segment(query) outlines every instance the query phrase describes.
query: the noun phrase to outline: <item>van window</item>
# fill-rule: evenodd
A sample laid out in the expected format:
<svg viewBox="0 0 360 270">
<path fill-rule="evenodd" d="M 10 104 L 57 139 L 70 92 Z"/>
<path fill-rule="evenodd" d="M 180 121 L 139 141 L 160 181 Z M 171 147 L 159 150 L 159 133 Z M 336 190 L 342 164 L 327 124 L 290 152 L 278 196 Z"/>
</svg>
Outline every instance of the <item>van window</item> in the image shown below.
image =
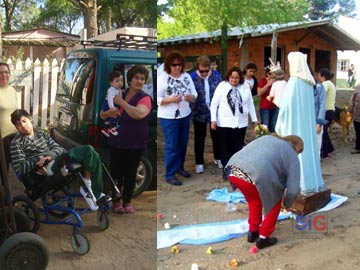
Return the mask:
<svg viewBox="0 0 360 270">
<path fill-rule="evenodd" d="M 57 94 L 63 98 L 72 102 L 80 104 L 87 104 L 91 103 L 93 87 L 94 83 L 94 78 L 96 67 L 96 62 L 94 58 L 68 57 L 64 66 L 66 72 L 62 72 L 62 76 L 60 79 L 61 83 L 58 90 Z"/>
</svg>

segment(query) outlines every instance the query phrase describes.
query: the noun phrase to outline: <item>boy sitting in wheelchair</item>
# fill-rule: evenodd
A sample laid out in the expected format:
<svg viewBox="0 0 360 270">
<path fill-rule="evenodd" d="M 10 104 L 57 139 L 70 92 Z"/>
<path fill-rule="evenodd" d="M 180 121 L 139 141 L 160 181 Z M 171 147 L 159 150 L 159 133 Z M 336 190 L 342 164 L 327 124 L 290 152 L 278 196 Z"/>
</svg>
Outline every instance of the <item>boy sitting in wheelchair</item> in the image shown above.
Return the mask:
<svg viewBox="0 0 360 270">
<path fill-rule="evenodd" d="M 47 176 L 56 175 L 63 175 L 67 173 L 64 166 L 66 162 L 81 163 L 83 170 L 82 179 L 84 184 L 80 188 L 80 192 L 85 199 L 91 210 L 96 211 L 99 205 L 110 200 L 107 196 L 102 193 L 103 182 L 102 181 L 102 162 L 97 153 L 91 145 L 86 145 L 75 147 L 67 151 L 53 140 L 47 132 L 34 129 L 32 123 L 32 119 L 28 112 L 22 109 L 18 109 L 11 114 L 11 121 L 17 129 L 18 133 L 12 140 L 10 148 L 12 166 L 15 171 L 20 177 L 35 173 Z"/>
</svg>

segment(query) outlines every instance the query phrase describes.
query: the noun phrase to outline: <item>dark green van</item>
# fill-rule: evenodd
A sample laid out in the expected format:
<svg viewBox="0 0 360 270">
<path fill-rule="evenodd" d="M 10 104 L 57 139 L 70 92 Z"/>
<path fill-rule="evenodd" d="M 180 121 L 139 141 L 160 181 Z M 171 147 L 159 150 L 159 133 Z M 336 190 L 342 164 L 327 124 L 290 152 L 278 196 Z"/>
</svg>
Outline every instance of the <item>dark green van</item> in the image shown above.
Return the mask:
<svg viewBox="0 0 360 270">
<path fill-rule="evenodd" d="M 156 188 L 156 93 L 156 67 L 157 61 L 156 54 L 156 50 L 150 49 L 125 49 L 121 47 L 113 48 L 104 47 L 109 45 L 109 41 L 104 45 L 91 47 L 72 51 L 68 55 L 62 69 L 56 96 L 56 110 L 55 114 L 56 118 L 55 126 L 51 131 L 52 137 L 60 144 L 66 148 L 70 148 L 78 145 L 87 144 L 91 144 L 99 153 L 106 165 L 109 160 L 109 154 L 107 148 L 107 138 L 100 133 L 104 123 L 99 116 L 101 106 L 104 101 L 109 84 L 108 77 L 111 71 L 115 69 L 121 71 L 124 76 L 124 88 L 127 88 L 126 75 L 131 66 L 135 64 L 143 64 L 149 71 L 149 79 L 143 90 L 153 98 L 153 109 L 150 120 L 150 141 L 147 149 L 142 157 L 138 170 L 137 181 L 134 193 L 135 196 L 148 189 L 149 186 Z M 120 42 L 115 42 L 115 47 Z"/>
</svg>

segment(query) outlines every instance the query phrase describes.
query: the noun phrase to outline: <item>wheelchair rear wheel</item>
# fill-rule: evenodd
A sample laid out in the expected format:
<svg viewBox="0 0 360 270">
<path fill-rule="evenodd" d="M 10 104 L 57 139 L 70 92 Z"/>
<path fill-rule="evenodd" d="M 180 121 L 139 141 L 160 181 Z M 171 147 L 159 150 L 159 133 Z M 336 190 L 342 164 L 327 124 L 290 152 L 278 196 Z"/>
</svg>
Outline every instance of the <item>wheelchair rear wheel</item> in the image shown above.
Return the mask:
<svg viewBox="0 0 360 270">
<path fill-rule="evenodd" d="M 30 224 L 30 228 L 29 232 L 31 232 L 36 233 L 40 227 L 40 212 L 39 210 L 33 201 L 28 197 L 24 195 L 17 195 L 12 199 L 12 203 L 14 207 L 20 210 L 24 213 L 25 213 L 29 220 Z"/>
<path fill-rule="evenodd" d="M 3 245 L 0 248 L 0 269 L 9 270 L 34 270 L 32 269 L 44 270 L 47 268 L 49 257 L 49 253 L 47 248 L 44 242 L 41 237 L 33 233 L 25 232 L 21 232 L 13 235 L 4 241 Z"/>
<path fill-rule="evenodd" d="M 90 249 L 90 246 L 89 241 L 86 236 L 78 232 L 74 232 L 70 239 L 71 245 L 74 251 L 79 254 L 82 255 L 84 255 L 88 253 Z"/>
</svg>

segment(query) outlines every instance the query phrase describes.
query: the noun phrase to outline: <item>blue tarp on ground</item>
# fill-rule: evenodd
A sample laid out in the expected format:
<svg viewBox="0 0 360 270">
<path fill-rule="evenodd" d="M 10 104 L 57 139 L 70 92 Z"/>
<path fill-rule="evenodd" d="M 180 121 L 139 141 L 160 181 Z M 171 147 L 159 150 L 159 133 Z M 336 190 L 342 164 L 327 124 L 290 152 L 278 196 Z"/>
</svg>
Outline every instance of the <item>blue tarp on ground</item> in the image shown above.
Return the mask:
<svg viewBox="0 0 360 270">
<path fill-rule="evenodd" d="M 157 232 L 157 248 L 159 249 L 173 246 L 178 243 L 185 244 L 207 244 L 225 241 L 228 240 L 239 237 L 247 233 L 248 227 L 247 219 L 241 219 L 225 222 L 221 222 L 183 226 L 171 229 Z M 331 194 L 331 201 L 324 207 L 318 210 L 317 212 L 328 211 L 339 206 L 347 200 L 347 197 L 334 194 Z M 211 195 L 212 200 L 223 202 L 230 202 L 228 201 L 224 201 L 224 196 L 227 192 L 222 189 L 216 191 L 211 192 L 212 196 Z M 288 213 L 280 213 L 278 220 L 284 220 L 289 218 L 294 214 Z M 231 194 L 227 194 L 228 198 L 238 198 L 238 194 Z M 216 194 L 219 194 L 218 199 Z M 238 192 L 231 192 L 234 193 L 240 193 Z"/>
</svg>

